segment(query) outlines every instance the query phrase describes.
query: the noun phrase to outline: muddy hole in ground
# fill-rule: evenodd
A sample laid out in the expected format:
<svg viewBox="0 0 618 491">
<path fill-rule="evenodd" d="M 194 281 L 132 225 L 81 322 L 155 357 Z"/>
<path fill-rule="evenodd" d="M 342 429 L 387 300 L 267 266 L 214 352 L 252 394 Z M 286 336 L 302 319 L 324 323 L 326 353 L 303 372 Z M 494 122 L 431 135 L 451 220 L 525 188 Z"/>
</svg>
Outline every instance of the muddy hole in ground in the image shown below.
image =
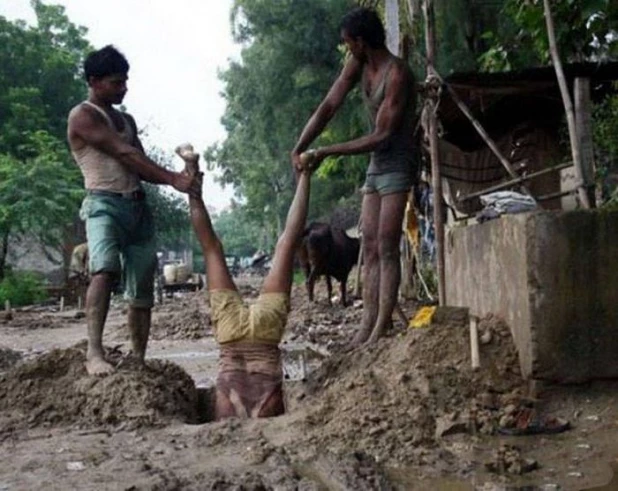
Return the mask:
<svg viewBox="0 0 618 491">
<path fill-rule="evenodd" d="M 196 408 L 197 418 L 195 422 L 187 422 L 190 424 L 197 424 L 199 425 L 212 422 L 215 420 L 215 402 L 216 392 L 214 387 L 203 388 L 203 387 L 196 388 L 197 396 L 197 404 Z"/>
</svg>

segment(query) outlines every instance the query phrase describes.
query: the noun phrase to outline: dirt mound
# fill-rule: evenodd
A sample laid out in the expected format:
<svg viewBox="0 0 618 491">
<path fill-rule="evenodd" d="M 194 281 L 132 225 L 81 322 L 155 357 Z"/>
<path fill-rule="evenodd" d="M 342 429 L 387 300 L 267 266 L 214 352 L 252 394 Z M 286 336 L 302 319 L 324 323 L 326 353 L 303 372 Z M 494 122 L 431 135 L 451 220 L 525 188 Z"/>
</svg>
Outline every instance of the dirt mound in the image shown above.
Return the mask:
<svg viewBox="0 0 618 491">
<path fill-rule="evenodd" d="M 127 428 L 162 425 L 174 419 L 194 423 L 197 419 L 197 393 L 192 379 L 178 366 L 170 362 L 157 360 L 148 361 L 145 367 L 135 366 L 118 351 L 108 354 L 108 359 L 118 366 L 117 371 L 105 377 L 89 377 L 84 369 L 85 347 L 82 343 L 72 348 L 54 350 L 33 360 L 22 363 L 0 377 L 0 409 L 2 419 L 21 426 L 58 425 L 76 424 L 80 427 L 105 426 L 120 426 Z"/>
<path fill-rule="evenodd" d="M 151 330 L 151 339 L 199 339 L 211 334 L 209 308 L 207 302 L 207 298 L 205 292 L 197 292 L 183 297 L 170 304 L 164 304 L 158 307 L 153 318 Z"/>
<path fill-rule="evenodd" d="M 247 425 L 236 419 L 231 419 L 206 426 L 192 438 L 190 444 L 198 448 L 212 448 L 219 457 L 224 459 L 229 455 L 234 460 L 225 466 L 199 476 L 200 489 L 316 490 L 321 489 L 386 490 L 394 489 L 389 484 L 381 465 L 377 464 L 374 459 L 363 452 L 354 452 L 347 454 L 335 454 L 326 447 L 321 447 L 315 452 L 305 453 L 305 448 L 299 447 L 293 440 L 286 445 L 274 444 L 264 431 L 262 425 Z M 287 425 L 277 426 L 277 419 L 269 421 L 275 424 L 277 436 L 286 439 L 289 435 Z M 241 461 L 245 465 L 238 466 Z"/>
<path fill-rule="evenodd" d="M 445 466 L 449 461 L 441 452 L 431 452 L 427 450 L 441 445 L 444 437 L 453 433 L 470 432 L 494 433 L 508 403 L 519 394 L 522 383 L 515 350 L 507 327 L 489 318 L 480 324 L 481 333 L 492 331 L 492 340 L 481 348 L 482 371 L 472 371 L 470 362 L 468 318 L 448 317 L 428 328 L 409 330 L 394 337 L 381 340 L 376 346 L 359 348 L 347 354 L 332 356 L 311 378 L 302 405 L 310 409 L 305 423 L 309 440 L 334 450 L 347 451 L 365 451 L 380 461 L 393 459 L 398 462 Z"/>
<path fill-rule="evenodd" d="M 14 311 L 10 320 L 5 321 L 6 327 L 13 328 L 36 330 L 37 329 L 54 329 L 64 327 L 70 324 L 78 324 L 83 322 L 83 313 L 64 314 L 56 313 L 52 314 L 46 313 L 39 313 Z"/>
<path fill-rule="evenodd" d="M 286 329 L 286 341 L 307 341 L 325 347 L 328 351 L 335 353 L 340 351 L 349 344 L 361 322 L 362 316 L 362 305 L 354 304 L 345 307 L 336 302 L 328 306 L 326 285 L 323 280 L 315 286 L 315 294 L 316 302 L 309 302 L 305 286 L 294 286 L 291 297 L 291 308 Z"/>
<path fill-rule="evenodd" d="M 0 372 L 10 368 L 18 362 L 22 358 L 22 354 L 9 348 L 0 347 Z"/>
</svg>

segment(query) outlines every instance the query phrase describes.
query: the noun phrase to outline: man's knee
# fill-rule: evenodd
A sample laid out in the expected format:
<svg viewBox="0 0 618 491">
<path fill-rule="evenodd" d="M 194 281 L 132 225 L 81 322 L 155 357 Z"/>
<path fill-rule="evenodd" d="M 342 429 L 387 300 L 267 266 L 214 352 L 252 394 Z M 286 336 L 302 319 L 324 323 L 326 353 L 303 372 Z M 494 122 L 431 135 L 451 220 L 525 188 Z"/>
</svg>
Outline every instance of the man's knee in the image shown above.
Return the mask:
<svg viewBox="0 0 618 491">
<path fill-rule="evenodd" d="M 91 275 L 90 282 L 90 287 L 96 288 L 107 287 L 111 288 L 119 279 L 119 274 L 113 272 L 101 271 Z"/>
<path fill-rule="evenodd" d="M 377 261 L 379 257 L 379 246 L 377 236 L 372 236 L 368 235 L 363 237 L 362 245 L 363 249 L 363 257 L 364 261 L 369 263 Z"/>
<path fill-rule="evenodd" d="M 378 248 L 378 252 L 380 260 L 395 260 L 399 259 L 400 255 L 399 246 L 399 238 L 396 239 L 392 237 L 383 237 L 379 242 Z"/>
</svg>

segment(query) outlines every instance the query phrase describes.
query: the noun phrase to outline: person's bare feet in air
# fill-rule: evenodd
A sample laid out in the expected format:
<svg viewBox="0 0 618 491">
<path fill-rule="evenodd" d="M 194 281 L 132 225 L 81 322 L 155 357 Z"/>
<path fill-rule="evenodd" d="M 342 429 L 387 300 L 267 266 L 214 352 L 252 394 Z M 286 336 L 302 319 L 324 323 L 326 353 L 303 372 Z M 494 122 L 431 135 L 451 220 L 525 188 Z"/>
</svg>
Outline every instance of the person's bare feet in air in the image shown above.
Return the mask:
<svg viewBox="0 0 618 491">
<path fill-rule="evenodd" d="M 199 162 L 199 154 L 195 153 L 194 149 L 192 145 L 188 143 L 185 143 L 178 146 L 175 150 L 176 154 L 182 158 L 185 163 L 185 171 L 191 175 L 196 175 L 199 171 L 198 160 Z"/>
</svg>

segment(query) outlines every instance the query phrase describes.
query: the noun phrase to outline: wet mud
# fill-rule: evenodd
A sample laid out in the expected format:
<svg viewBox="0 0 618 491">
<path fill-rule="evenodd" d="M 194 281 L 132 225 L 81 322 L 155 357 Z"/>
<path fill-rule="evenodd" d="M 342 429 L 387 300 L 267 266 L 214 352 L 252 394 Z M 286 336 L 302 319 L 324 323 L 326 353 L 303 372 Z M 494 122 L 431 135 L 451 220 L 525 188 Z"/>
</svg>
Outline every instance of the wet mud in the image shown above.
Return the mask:
<svg viewBox="0 0 618 491">
<path fill-rule="evenodd" d="M 31 330 L 25 319 L 37 320 L 34 314 L 18 316 L 3 329 L 10 346 L 0 352 L 0 490 L 34 489 L 41 482 L 62 483 L 63 489 L 372 490 L 428 490 L 585 489 L 608 485 L 613 475 L 612 464 L 618 456 L 618 385 L 610 381 L 582 387 L 546 387 L 537 401 L 531 400 L 527 383 L 520 377 L 516 352 L 507 326 L 494 316 L 480 320 L 481 370 L 472 370 L 467 317 L 458 310 L 443 310 L 430 327 L 410 330 L 397 320 L 386 338 L 373 346 L 347 350 L 363 314 L 359 302 L 348 307 L 308 302 L 303 288 L 294 288 L 287 335 L 282 344 L 285 370 L 286 415 L 271 419 L 212 422 L 212 389 L 195 381 L 213 377 L 217 370 L 205 294 L 187 293 L 155 307 L 150 358 L 142 369 L 127 356 L 126 323 L 121 311 L 113 313 L 106 339 L 110 358 L 118 367 L 113 375 L 101 378 L 88 377 L 84 368 L 85 344 L 75 342 L 72 313 L 40 313 L 46 324 L 60 327 L 51 331 L 41 323 Z M 562 434 L 506 437 L 497 430 L 512 424 L 518 409 L 531 405 L 569 420 L 573 427 Z M 64 336 L 64 347 L 47 350 L 49 332 Z M 258 284 L 243 284 L 242 291 L 250 302 L 258 295 Z M 206 375 L 192 353 L 210 361 Z M 414 314 L 414 302 L 402 305 L 407 315 Z M 38 352 L 31 351 L 35 339 Z"/>
</svg>

